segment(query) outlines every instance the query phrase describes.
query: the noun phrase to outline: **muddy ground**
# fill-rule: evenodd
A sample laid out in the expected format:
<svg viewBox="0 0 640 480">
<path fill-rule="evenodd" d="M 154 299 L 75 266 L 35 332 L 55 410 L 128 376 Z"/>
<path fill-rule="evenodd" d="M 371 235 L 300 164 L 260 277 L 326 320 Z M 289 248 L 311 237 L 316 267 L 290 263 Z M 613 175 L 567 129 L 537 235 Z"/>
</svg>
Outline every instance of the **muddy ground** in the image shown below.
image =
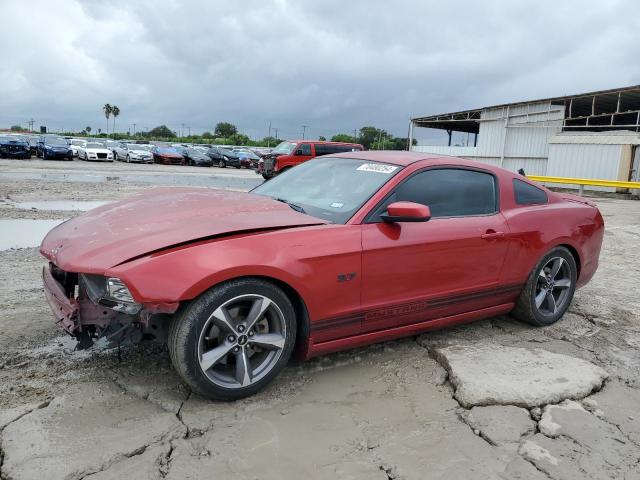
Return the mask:
<svg viewBox="0 0 640 480">
<path fill-rule="evenodd" d="M 73 351 L 74 343 L 55 327 L 41 288 L 40 273 L 43 263 L 35 248 L 0 250 L 0 479 L 214 478 L 479 479 L 562 479 L 585 478 L 640 479 L 640 214 L 640 201 L 595 198 L 605 218 L 606 234 L 599 270 L 592 282 L 578 292 L 567 316 L 553 327 L 533 328 L 506 316 L 289 365 L 282 375 L 260 395 L 234 403 L 215 403 L 189 393 L 173 372 L 165 346 L 148 343 L 118 350 Z M 0 160 L 0 219 L 63 219 L 80 212 L 17 208 L 19 203 L 47 200 L 93 201 L 118 199 L 157 183 L 195 184 L 244 189 L 259 181 L 250 171 L 151 166 Z M 504 395 L 510 386 L 500 382 L 504 370 L 518 382 L 517 360 L 548 352 L 566 355 L 597 372 L 585 391 L 567 389 L 559 398 L 528 402 Z M 456 370 L 452 351 L 489 356 L 478 383 L 495 390 L 486 401 L 471 405 L 461 401 L 466 372 Z M 548 369 L 548 377 L 573 385 L 584 380 L 577 370 L 564 371 L 562 357 Z M 501 365 L 490 364 L 499 348 Z"/>
</svg>

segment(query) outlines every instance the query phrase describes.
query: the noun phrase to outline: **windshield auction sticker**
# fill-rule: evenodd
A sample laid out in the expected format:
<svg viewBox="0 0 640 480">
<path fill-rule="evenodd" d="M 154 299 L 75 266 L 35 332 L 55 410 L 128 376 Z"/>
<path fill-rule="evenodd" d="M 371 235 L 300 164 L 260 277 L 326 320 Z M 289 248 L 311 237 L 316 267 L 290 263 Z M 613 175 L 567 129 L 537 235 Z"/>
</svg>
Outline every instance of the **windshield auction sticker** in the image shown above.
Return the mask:
<svg viewBox="0 0 640 480">
<path fill-rule="evenodd" d="M 381 164 L 363 164 L 357 168 L 358 171 L 362 171 L 378 173 L 388 174 L 392 173 L 399 168 L 396 166 Z"/>
</svg>

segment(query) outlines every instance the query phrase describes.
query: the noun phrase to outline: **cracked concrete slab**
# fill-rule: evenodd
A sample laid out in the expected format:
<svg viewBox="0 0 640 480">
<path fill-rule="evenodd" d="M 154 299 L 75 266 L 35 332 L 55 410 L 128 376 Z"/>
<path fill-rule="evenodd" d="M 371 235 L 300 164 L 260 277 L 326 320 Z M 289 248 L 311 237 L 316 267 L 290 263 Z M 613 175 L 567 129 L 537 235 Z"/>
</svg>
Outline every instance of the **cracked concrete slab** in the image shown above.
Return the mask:
<svg viewBox="0 0 640 480">
<path fill-rule="evenodd" d="M 522 438 L 535 432 L 535 423 L 531 418 L 527 410 L 513 405 L 503 406 L 490 406 L 474 407 L 470 410 L 461 412 L 462 417 L 472 430 L 476 431 L 487 441 L 493 445 L 502 446 L 511 444 L 515 450 Z"/>
<path fill-rule="evenodd" d="M 540 349 L 530 349 L 497 345 L 468 345 L 433 349 L 433 355 L 448 371 L 450 380 L 455 389 L 455 398 L 465 407 L 488 405 L 515 405 L 528 408 L 559 402 L 565 399 L 580 399 L 601 388 L 608 374 L 605 370 L 585 360 L 565 355 L 553 353 Z"/>
<path fill-rule="evenodd" d="M 125 459 L 112 465 L 106 470 L 86 476 L 83 480 L 122 480 L 126 479 L 145 480 L 160 480 L 164 477 L 161 471 L 166 457 L 169 453 L 171 448 L 169 444 L 165 444 L 160 446 L 150 447 L 140 454 Z"/>
<path fill-rule="evenodd" d="M 13 408 L 0 410 L 0 431 L 2 431 L 6 426 L 33 411 L 37 409 L 46 407 L 49 403 L 47 400 L 43 402 L 33 403 L 29 403 L 18 406 Z"/>
<path fill-rule="evenodd" d="M 618 428 L 640 447 L 640 390 L 632 388 L 617 380 L 608 382 L 606 386 L 599 392 L 588 398 L 594 403 L 593 407 L 603 419 L 618 426 Z"/>
<path fill-rule="evenodd" d="M 523 443 L 518 451 L 522 456 L 553 479 L 614 478 L 625 478 L 637 471 L 639 457 L 637 447 L 616 427 L 584 409 L 578 402 L 568 400 L 556 405 L 545 406 L 539 425 L 540 433 Z"/>
<path fill-rule="evenodd" d="M 123 392 L 111 382 L 98 383 L 84 383 L 70 390 L 66 395 L 57 397 L 45 408 L 34 411 L 7 426 L 2 433 L 2 450 L 4 454 L 3 475 L 14 480 L 39 478 L 76 479 L 104 470 L 117 462 L 142 452 L 150 445 L 157 444 L 182 436 L 186 431 L 184 425 L 172 414 L 151 403 Z"/>
<path fill-rule="evenodd" d="M 167 411 L 177 414 L 182 404 L 187 398 L 189 393 L 187 388 L 180 380 L 174 370 L 167 369 L 161 372 L 153 371 L 133 371 L 129 370 L 113 375 L 112 379 L 121 388 L 127 392 L 141 398 L 149 401 L 157 405 Z"/>
</svg>

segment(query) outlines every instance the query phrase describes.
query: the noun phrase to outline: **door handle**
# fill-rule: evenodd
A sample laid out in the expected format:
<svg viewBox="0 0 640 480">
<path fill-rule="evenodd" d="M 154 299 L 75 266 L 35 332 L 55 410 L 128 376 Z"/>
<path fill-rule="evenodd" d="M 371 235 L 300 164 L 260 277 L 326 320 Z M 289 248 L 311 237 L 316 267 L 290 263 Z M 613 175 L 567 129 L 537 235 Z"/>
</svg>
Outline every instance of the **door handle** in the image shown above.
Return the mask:
<svg viewBox="0 0 640 480">
<path fill-rule="evenodd" d="M 486 230 L 488 231 L 481 235 L 481 238 L 487 240 L 497 239 L 502 238 L 505 236 L 504 232 L 497 232 L 493 230 Z"/>
</svg>

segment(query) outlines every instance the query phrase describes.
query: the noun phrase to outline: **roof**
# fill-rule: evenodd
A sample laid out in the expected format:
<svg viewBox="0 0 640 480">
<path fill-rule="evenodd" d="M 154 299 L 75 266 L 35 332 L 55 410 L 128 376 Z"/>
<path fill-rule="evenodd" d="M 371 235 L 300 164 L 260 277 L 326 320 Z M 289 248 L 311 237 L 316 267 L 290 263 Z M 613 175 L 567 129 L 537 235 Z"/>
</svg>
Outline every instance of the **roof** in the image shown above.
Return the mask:
<svg viewBox="0 0 640 480">
<path fill-rule="evenodd" d="M 324 141 L 308 139 L 294 139 L 292 140 L 285 140 L 286 142 L 293 143 L 298 143 L 302 142 L 318 144 L 333 144 L 352 145 L 356 145 L 363 146 L 359 143 L 355 142 L 346 142 L 328 141 Z"/>
<path fill-rule="evenodd" d="M 550 139 L 548 143 L 553 144 L 586 144 L 609 145 L 640 145 L 640 134 L 628 131 L 611 131 L 609 132 L 568 132 L 556 134 Z"/>
<path fill-rule="evenodd" d="M 572 101 L 574 114 L 566 117 L 582 118 L 593 115 L 594 97 L 598 98 L 595 116 L 614 114 L 622 115 L 628 112 L 636 112 L 640 107 L 640 85 L 634 85 L 625 87 L 568 95 L 507 103 L 453 112 L 420 117 L 415 117 L 410 120 L 418 126 L 433 128 L 448 129 L 465 132 L 478 133 L 481 114 L 483 110 L 542 103 L 550 103 L 568 106 Z"/>
</svg>

